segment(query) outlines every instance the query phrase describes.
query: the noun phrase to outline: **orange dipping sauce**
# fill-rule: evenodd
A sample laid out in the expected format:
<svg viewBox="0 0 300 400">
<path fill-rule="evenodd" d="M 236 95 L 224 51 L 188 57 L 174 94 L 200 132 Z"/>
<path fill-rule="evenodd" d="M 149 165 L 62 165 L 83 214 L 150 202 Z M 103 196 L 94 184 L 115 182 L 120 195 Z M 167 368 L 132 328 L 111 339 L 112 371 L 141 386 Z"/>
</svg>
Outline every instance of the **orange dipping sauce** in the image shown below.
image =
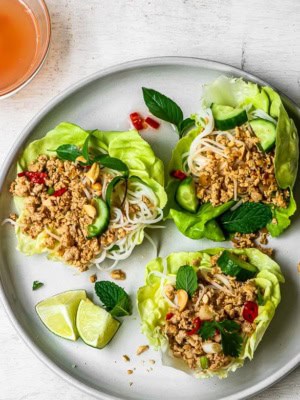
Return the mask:
<svg viewBox="0 0 300 400">
<path fill-rule="evenodd" d="M 38 32 L 36 20 L 33 14 L 27 6 L 20 0 L 0 0 L 0 95 L 7 93 L 21 84 L 31 75 L 37 53 L 38 41 Z"/>
</svg>

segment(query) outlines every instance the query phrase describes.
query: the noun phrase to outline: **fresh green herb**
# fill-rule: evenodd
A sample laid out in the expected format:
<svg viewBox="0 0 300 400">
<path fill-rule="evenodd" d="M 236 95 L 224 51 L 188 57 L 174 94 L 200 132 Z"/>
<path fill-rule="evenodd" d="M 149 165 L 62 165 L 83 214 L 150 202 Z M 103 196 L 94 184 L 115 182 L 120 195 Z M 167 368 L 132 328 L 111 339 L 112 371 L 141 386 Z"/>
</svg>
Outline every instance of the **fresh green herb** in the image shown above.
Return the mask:
<svg viewBox="0 0 300 400">
<path fill-rule="evenodd" d="M 270 206 L 262 203 L 246 202 L 238 208 L 233 211 L 228 211 L 223 214 L 220 218 L 220 222 L 222 226 L 227 232 L 232 233 L 238 232 L 246 234 L 247 233 L 253 233 L 264 227 L 271 221 L 272 217 L 272 212 Z"/>
<path fill-rule="evenodd" d="M 56 152 L 58 157 L 63 160 L 67 160 L 75 162 L 76 158 L 80 156 L 82 154 L 81 153 L 80 149 L 76 146 L 72 144 L 64 144 L 60 146 L 55 150 Z"/>
<path fill-rule="evenodd" d="M 263 306 L 265 302 L 264 303 L 264 298 L 261 292 L 259 291 L 258 290 L 257 298 L 257 302 L 259 306 Z"/>
<path fill-rule="evenodd" d="M 93 160 L 93 162 L 99 162 L 102 166 L 116 170 L 122 172 L 124 176 L 128 176 L 129 174 L 129 170 L 127 166 L 124 162 L 117 158 L 111 157 L 105 154 L 104 154 L 96 156 Z"/>
<path fill-rule="evenodd" d="M 114 245 L 107 251 L 111 252 L 119 250 L 121 248 L 117 245 Z"/>
<path fill-rule="evenodd" d="M 173 124 L 177 127 L 179 133 L 181 131 L 180 127 L 183 120 L 183 113 L 180 107 L 172 100 L 166 96 L 159 92 L 155 90 L 143 87 L 142 89 L 143 93 L 144 100 L 150 112 L 157 117 L 163 120 Z"/>
<path fill-rule="evenodd" d="M 95 291 L 97 295 L 105 307 L 107 311 L 108 311 L 115 317 L 120 317 L 128 315 L 131 315 L 132 309 L 131 299 L 124 289 L 112 282 L 108 281 L 99 281 L 95 283 Z"/>
<path fill-rule="evenodd" d="M 238 333 L 240 330 L 240 325 L 234 321 L 230 320 L 225 320 L 221 322 L 213 321 L 205 321 L 198 332 L 201 337 L 205 340 L 212 338 L 215 334 L 216 330 L 219 330 L 221 334 L 221 338 L 223 353 L 227 356 L 238 357 L 240 353 L 243 341 L 242 336 Z"/>
<path fill-rule="evenodd" d="M 112 180 L 109 184 L 106 191 L 106 202 L 109 207 L 110 207 L 111 203 L 111 199 L 113 191 L 116 185 L 122 181 L 125 181 L 126 188 L 125 190 L 123 202 L 126 196 L 127 183 L 127 179 L 123 176 L 116 176 L 116 177 L 112 179 Z"/>
<path fill-rule="evenodd" d="M 177 273 L 176 280 L 176 288 L 177 290 L 182 289 L 186 291 L 189 295 L 191 297 L 197 289 L 198 285 L 197 275 L 193 267 L 188 265 L 185 265 L 180 267 Z"/>
<path fill-rule="evenodd" d="M 202 369 L 207 369 L 209 365 L 208 358 L 205 356 L 201 356 L 200 359 L 200 365 Z"/>
<path fill-rule="evenodd" d="M 90 164 L 91 162 L 89 151 L 89 143 L 91 135 L 89 134 L 86 138 L 82 148 L 82 156 L 84 157 L 87 162 L 87 164 Z"/>
<path fill-rule="evenodd" d="M 32 290 L 34 291 L 38 289 L 44 285 L 44 283 L 38 281 L 34 281 L 32 286 Z"/>
<path fill-rule="evenodd" d="M 53 194 L 55 191 L 53 187 L 49 187 L 47 191 L 48 196 L 49 195 L 53 195 Z"/>
<path fill-rule="evenodd" d="M 182 137 L 191 129 L 195 126 L 195 122 L 194 120 L 190 118 L 186 118 L 180 123 L 179 132 L 179 136 Z"/>
</svg>

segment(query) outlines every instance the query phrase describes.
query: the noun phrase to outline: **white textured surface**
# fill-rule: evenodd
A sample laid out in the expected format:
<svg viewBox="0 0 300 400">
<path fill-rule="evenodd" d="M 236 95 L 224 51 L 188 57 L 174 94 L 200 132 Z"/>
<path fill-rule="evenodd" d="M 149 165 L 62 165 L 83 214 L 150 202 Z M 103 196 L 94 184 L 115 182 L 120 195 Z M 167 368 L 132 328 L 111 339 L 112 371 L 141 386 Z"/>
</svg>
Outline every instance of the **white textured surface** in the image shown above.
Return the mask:
<svg viewBox="0 0 300 400">
<path fill-rule="evenodd" d="M 43 69 L 30 85 L 14 97 L 0 102 L 0 162 L 4 160 L 5 155 L 20 131 L 48 100 L 78 79 L 107 66 L 137 58 L 164 55 L 184 55 L 212 59 L 228 63 L 254 73 L 279 88 L 299 104 L 300 100 L 300 30 L 299 26 L 300 12 L 300 2 L 293 0 L 286 1 L 276 0 L 228 1 L 214 0 L 62 0 L 48 0 L 52 21 L 53 35 L 51 48 L 48 59 Z M 50 400 L 54 398 L 66 400 L 89 400 L 89 396 L 83 394 L 60 379 L 39 362 L 20 340 L 10 324 L 2 308 L 0 306 L 0 400 Z M 279 383 L 255 399 L 300 399 L 299 369 Z"/>
</svg>

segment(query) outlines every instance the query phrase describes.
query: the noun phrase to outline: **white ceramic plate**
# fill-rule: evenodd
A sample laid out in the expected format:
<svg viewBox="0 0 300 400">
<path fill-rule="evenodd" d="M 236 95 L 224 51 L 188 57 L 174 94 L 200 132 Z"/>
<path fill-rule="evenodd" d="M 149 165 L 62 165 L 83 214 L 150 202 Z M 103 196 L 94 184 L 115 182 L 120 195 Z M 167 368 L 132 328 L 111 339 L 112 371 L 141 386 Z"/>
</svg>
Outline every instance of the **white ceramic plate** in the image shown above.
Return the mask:
<svg viewBox="0 0 300 400">
<path fill-rule="evenodd" d="M 101 399 L 129 399 L 158 400 L 162 398 L 175 400 L 197 398 L 208 400 L 245 398 L 262 390 L 285 375 L 298 365 L 300 360 L 299 321 L 300 306 L 299 301 L 299 277 L 296 266 L 300 260 L 300 222 L 298 214 L 293 221 L 293 226 L 283 235 L 271 243 L 276 249 L 276 259 L 281 264 L 287 282 L 282 287 L 282 300 L 277 313 L 255 355 L 255 359 L 224 380 L 215 379 L 198 381 L 181 372 L 161 366 L 158 353 L 149 351 L 138 357 L 135 353 L 137 347 L 147 342 L 139 331 L 139 320 L 135 309 L 132 317 L 125 318 L 122 326 L 114 340 L 104 350 L 97 350 L 85 345 L 79 340 L 75 343 L 61 339 L 48 332 L 36 315 L 34 307 L 37 302 L 47 297 L 66 290 L 81 288 L 86 289 L 90 297 L 97 301 L 88 276 L 96 271 L 80 274 L 72 268 L 47 260 L 45 256 L 26 257 L 15 250 L 16 242 L 12 228 L 8 225 L 1 227 L 0 260 L 0 296 L 11 320 L 20 335 L 37 356 L 53 370 L 68 381 L 84 391 Z M 56 98 L 37 115 L 20 135 L 7 158 L 1 172 L 0 182 L 2 189 L 0 201 L 0 220 L 4 219 L 13 208 L 12 200 L 8 192 L 9 185 L 15 175 L 15 161 L 26 142 L 39 138 L 61 121 L 72 121 L 86 129 L 125 130 L 129 129 L 128 116 L 131 111 L 147 112 L 141 94 L 141 86 L 154 88 L 168 95 L 181 105 L 186 116 L 198 110 L 203 84 L 212 80 L 222 73 L 239 76 L 261 83 L 258 79 L 232 67 L 208 61 L 188 58 L 158 58 L 127 63 L 96 74 L 74 86 Z M 164 256 L 173 251 L 193 251 L 219 245 L 206 240 L 193 241 L 181 235 L 172 223 L 168 222 L 164 231 L 149 232 L 158 245 L 160 255 Z M 129 259 L 120 265 L 127 273 L 128 279 L 123 283 L 126 290 L 134 297 L 137 288 L 143 284 L 144 265 L 156 255 L 149 243 L 145 242 L 137 248 Z M 149 130 L 142 134 L 151 144 L 159 157 L 166 162 L 177 139 L 176 133 L 166 123 L 157 131 Z M 40 280 L 46 285 L 34 293 L 31 289 L 33 280 Z M 299 122 L 300 110 L 286 99 Z M 122 354 L 128 354 L 131 359 L 129 364 L 122 360 Z M 108 274 L 102 272 L 97 275 L 103 279 L 109 278 Z M 128 375 L 126 370 L 136 368 L 133 375 Z M 149 364 L 149 359 L 157 360 L 155 365 Z"/>
</svg>

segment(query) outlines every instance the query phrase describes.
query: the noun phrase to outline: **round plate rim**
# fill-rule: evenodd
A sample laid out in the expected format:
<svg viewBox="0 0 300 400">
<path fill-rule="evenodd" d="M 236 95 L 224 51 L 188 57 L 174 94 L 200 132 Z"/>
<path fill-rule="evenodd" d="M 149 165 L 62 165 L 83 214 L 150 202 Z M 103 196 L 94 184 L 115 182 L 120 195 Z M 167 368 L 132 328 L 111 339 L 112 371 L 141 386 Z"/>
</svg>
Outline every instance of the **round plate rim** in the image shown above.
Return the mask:
<svg viewBox="0 0 300 400">
<path fill-rule="evenodd" d="M 241 69 L 228 64 L 211 60 L 194 57 L 176 56 L 163 56 L 161 57 L 155 57 L 138 59 L 114 65 L 98 71 L 82 79 L 71 85 L 49 101 L 30 121 L 16 138 L 10 150 L 4 160 L 2 166 L 0 173 L 0 187 L 1 189 L 9 168 L 18 150 L 31 134 L 33 128 L 56 106 L 72 94 L 94 81 L 119 72 L 128 71 L 137 67 L 162 66 L 170 65 L 175 66 L 200 67 L 207 68 L 239 76 L 259 84 L 274 87 L 265 81 L 256 76 Z M 122 400 L 122 398 L 104 393 L 78 380 L 65 371 L 51 360 L 47 356 L 33 341 L 18 321 L 6 296 L 0 278 L 0 300 L 7 315 L 18 335 L 39 360 L 43 362 L 47 367 L 66 381 L 82 391 L 97 398 L 104 400 Z M 293 371 L 296 367 L 300 365 L 300 352 L 291 360 L 274 374 L 252 387 L 223 398 L 223 400 L 233 400 L 244 399 L 256 395 L 280 380 Z M 300 117 L 300 107 L 291 99 L 276 89 L 296 112 Z"/>
</svg>

